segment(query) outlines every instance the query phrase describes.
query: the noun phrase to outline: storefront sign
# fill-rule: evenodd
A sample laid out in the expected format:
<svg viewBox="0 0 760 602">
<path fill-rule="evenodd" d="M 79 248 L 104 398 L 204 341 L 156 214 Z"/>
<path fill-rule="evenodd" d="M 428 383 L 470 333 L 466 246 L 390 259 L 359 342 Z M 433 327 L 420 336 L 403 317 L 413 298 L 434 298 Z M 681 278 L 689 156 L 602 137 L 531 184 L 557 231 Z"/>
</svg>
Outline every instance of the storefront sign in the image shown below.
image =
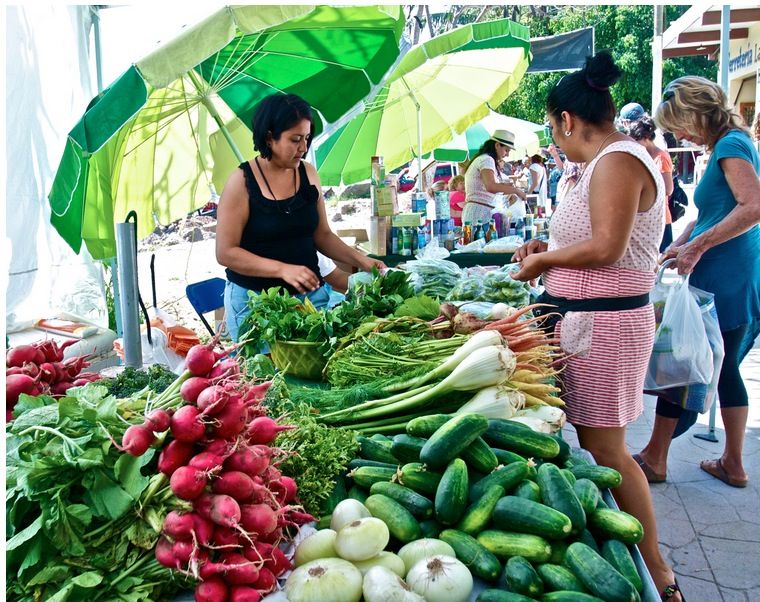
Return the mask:
<svg viewBox="0 0 760 602">
<path fill-rule="evenodd" d="M 748 69 L 753 68 L 757 59 L 758 47 L 757 43 L 751 44 L 750 42 L 746 46 L 740 45 L 737 51 L 729 56 L 729 73 L 733 75 L 740 71 L 744 71 Z"/>
</svg>

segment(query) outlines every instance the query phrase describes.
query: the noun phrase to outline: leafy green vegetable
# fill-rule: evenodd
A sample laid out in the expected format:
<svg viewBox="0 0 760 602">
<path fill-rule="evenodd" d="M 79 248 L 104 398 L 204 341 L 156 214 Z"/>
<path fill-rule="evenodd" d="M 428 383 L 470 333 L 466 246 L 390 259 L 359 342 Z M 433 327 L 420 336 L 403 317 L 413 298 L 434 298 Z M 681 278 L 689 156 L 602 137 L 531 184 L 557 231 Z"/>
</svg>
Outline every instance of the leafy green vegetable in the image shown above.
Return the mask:
<svg viewBox="0 0 760 602">
<path fill-rule="evenodd" d="M 178 376 L 164 366 L 156 364 L 151 366 L 146 370 L 127 367 L 113 379 L 102 379 L 98 384 L 105 386 L 110 394 L 118 398 L 128 397 L 148 387 L 155 392 L 160 393 L 167 389 Z"/>
<path fill-rule="evenodd" d="M 355 457 L 358 447 L 353 431 L 328 426 L 317 422 L 312 410 L 308 405 L 294 402 L 282 376 L 277 376 L 269 390 L 263 403 L 271 416 L 284 416 L 284 422 L 296 425 L 296 429 L 281 432 L 276 439 L 276 445 L 291 452 L 279 467 L 284 474 L 297 475 L 299 489 L 298 496 L 306 511 L 318 517 L 323 503 L 329 496 L 335 486 L 336 478 L 344 473 L 349 462 Z"/>
<path fill-rule="evenodd" d="M 130 424 L 125 417 L 141 420 L 147 399 L 138 395 L 117 401 L 100 382 L 69 390 L 65 398 L 22 396 L 14 410 L 15 420 L 7 425 L 6 534 L 6 600 L 39 601 L 157 600 L 169 597 L 188 583 L 157 563 L 153 551 L 164 516 L 176 502 L 163 475 L 156 473 L 157 455 L 153 449 L 138 458 L 118 452 L 112 445 L 109 433 L 118 438 Z M 172 375 L 175 382 L 164 398 L 153 397 L 156 405 L 173 398 L 181 380 Z"/>
<path fill-rule="evenodd" d="M 404 316 L 415 317 L 424 320 L 432 320 L 439 316 L 440 312 L 440 305 L 438 301 L 426 295 L 419 295 L 405 300 L 395 311 L 394 315 L 398 317 L 406 317 Z"/>
</svg>

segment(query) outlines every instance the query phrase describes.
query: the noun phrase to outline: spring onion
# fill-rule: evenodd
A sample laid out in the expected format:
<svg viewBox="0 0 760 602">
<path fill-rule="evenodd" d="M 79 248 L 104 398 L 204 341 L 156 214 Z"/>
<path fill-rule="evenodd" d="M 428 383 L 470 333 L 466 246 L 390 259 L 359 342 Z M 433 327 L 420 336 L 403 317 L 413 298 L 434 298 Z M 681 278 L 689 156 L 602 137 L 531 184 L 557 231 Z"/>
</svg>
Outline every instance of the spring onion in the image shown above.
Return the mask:
<svg viewBox="0 0 760 602">
<path fill-rule="evenodd" d="M 525 397 L 520 391 L 498 386 L 481 389 L 473 398 L 457 410 L 457 413 L 478 413 L 490 419 L 510 419 L 520 410 L 525 406 Z"/>
</svg>

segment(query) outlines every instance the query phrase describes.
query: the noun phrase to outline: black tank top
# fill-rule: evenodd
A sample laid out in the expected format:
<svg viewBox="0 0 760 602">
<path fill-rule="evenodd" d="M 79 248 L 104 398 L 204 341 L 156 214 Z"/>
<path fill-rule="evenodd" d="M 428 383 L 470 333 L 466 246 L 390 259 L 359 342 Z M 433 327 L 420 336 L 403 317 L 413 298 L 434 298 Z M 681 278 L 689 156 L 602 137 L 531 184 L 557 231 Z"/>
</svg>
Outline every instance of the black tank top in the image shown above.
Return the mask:
<svg viewBox="0 0 760 602">
<path fill-rule="evenodd" d="M 309 182 L 304 163 L 299 165 L 300 185 L 295 195 L 288 199 L 275 201 L 265 198 L 248 161 L 238 166 L 244 171 L 246 187 L 249 197 L 249 217 L 242 233 L 240 247 L 256 255 L 289 264 L 306 266 L 316 275 L 322 285 L 323 280 L 320 274 L 314 238 L 314 233 L 319 223 L 319 215 L 317 205 L 319 193 L 316 187 Z M 297 290 L 279 278 L 268 278 L 242 275 L 228 268 L 226 272 L 228 280 L 242 287 L 259 292 L 271 287 L 281 286 L 293 294 L 298 294 Z"/>
</svg>

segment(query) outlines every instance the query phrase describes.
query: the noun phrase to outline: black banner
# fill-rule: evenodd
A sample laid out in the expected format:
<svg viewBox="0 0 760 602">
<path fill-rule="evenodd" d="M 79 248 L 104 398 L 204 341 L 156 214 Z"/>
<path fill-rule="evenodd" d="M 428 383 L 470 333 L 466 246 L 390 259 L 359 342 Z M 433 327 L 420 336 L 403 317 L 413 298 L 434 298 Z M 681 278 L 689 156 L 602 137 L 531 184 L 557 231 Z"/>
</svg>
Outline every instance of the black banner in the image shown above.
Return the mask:
<svg viewBox="0 0 760 602">
<path fill-rule="evenodd" d="M 592 26 L 582 29 L 549 37 L 531 39 L 531 50 L 533 58 L 527 72 L 539 72 L 574 70 L 584 67 L 586 57 L 593 55 L 594 51 L 594 30 Z"/>
</svg>

